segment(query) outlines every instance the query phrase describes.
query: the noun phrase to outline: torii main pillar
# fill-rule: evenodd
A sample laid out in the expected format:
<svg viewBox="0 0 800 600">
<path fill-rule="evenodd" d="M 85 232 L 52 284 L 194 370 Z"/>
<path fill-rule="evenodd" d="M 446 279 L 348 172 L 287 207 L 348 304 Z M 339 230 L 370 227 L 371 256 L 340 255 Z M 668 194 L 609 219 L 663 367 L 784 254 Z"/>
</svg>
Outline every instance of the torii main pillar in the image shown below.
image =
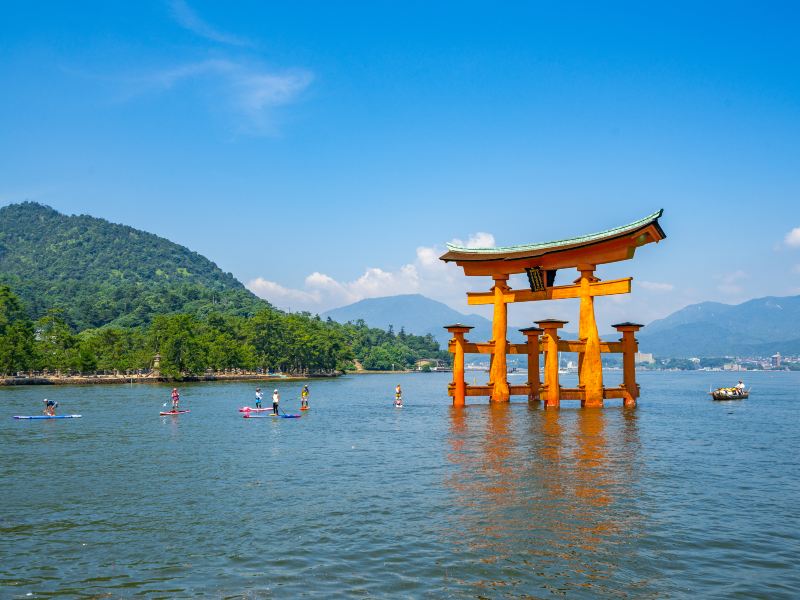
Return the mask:
<svg viewBox="0 0 800 600">
<path fill-rule="evenodd" d="M 492 388 L 489 402 L 510 402 L 510 391 L 507 376 L 507 305 L 504 296 L 509 289 L 507 282 L 509 275 L 495 275 L 494 280 L 494 285 L 492 289 L 494 298 L 493 309 L 493 322 L 492 327 L 494 347 L 490 369 L 490 384 Z"/>
<path fill-rule="evenodd" d="M 594 298 L 591 294 L 591 284 L 600 281 L 594 274 L 596 266 L 592 264 L 581 264 L 577 266 L 581 276 L 574 282 L 580 285 L 579 294 L 580 298 L 579 327 L 578 338 L 585 343 L 585 351 L 579 354 L 579 386 L 583 389 L 584 395 L 581 406 L 590 407 L 603 407 L 603 382 L 600 340 L 596 322 L 594 307 Z"/>
</svg>

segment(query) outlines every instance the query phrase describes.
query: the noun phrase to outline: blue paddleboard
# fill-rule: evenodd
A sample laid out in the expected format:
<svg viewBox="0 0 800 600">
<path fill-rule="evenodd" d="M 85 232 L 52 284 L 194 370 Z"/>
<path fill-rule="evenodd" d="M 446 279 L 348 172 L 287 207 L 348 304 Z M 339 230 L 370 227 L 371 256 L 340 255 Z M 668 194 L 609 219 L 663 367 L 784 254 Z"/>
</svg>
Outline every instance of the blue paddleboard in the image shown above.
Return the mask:
<svg viewBox="0 0 800 600">
<path fill-rule="evenodd" d="M 275 417 L 284 418 L 300 418 L 302 415 L 283 414 L 279 415 L 272 414 L 268 415 L 260 415 L 244 414 L 243 418 L 253 419 L 262 418 L 277 418 Z"/>
<path fill-rule="evenodd" d="M 48 415 L 37 415 L 33 416 L 13 416 L 14 419 L 38 420 L 41 419 L 58 419 L 81 418 L 83 415 L 54 415 L 56 416 Z"/>
</svg>

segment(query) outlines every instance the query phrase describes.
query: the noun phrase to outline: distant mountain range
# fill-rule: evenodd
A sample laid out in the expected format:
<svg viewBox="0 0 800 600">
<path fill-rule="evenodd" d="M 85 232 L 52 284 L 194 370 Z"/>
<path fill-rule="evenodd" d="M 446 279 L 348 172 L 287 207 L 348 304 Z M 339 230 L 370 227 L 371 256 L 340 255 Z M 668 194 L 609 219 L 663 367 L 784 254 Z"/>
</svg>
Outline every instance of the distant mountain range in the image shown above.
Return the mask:
<svg viewBox="0 0 800 600">
<path fill-rule="evenodd" d="M 777 352 L 784 354 L 800 354 L 800 296 L 759 298 L 737 305 L 707 302 L 688 306 L 663 319 L 652 322 L 640 331 L 640 351 L 652 353 L 659 357 L 769 356 Z M 409 333 L 420 335 L 432 334 L 444 349 L 450 336 L 442 326 L 459 322 L 475 327 L 467 338 L 476 341 L 491 340 L 491 321 L 479 315 L 461 313 L 440 302 L 415 294 L 366 299 L 347 306 L 331 310 L 321 315 L 343 323 L 363 319 L 369 326 L 387 329 L 391 324 L 397 333 L 402 326 Z M 510 326 L 509 339 L 515 342 L 522 342 L 521 336 Z M 618 333 L 600 333 L 604 339 L 618 339 Z M 575 338 L 576 333 L 564 332 L 564 337 Z"/>
<path fill-rule="evenodd" d="M 418 294 L 410 294 L 367 299 L 342 307 L 330 310 L 320 315 L 324 318 L 328 317 L 340 323 L 355 322 L 361 318 L 368 326 L 386 329 L 391 325 L 396 333 L 403 327 L 407 333 L 419 335 L 431 334 L 445 350 L 450 336 L 443 326 L 460 322 L 474 327 L 468 338 L 477 341 L 486 341 L 491 339 L 491 321 L 477 314 L 463 314 L 442 303 Z M 521 335 L 519 340 L 512 335 L 515 341 L 521 341 Z"/>
<path fill-rule="evenodd" d="M 641 352 L 651 352 L 660 357 L 761 356 L 768 356 L 778 352 L 782 354 L 800 354 L 800 296 L 758 298 L 736 305 L 708 302 L 690 305 L 664 318 L 653 322 L 643 329 L 639 335 Z"/>
</svg>

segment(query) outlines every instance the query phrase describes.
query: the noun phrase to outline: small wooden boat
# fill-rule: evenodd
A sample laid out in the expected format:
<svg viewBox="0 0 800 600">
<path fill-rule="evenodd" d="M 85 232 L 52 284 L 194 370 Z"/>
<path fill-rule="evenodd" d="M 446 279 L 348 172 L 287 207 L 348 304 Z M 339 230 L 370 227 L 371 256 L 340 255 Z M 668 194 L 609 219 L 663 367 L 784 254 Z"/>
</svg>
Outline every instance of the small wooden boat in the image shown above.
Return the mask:
<svg viewBox="0 0 800 600">
<path fill-rule="evenodd" d="M 749 390 L 739 390 L 734 387 L 729 388 L 719 388 L 713 391 L 709 392 L 713 399 L 717 401 L 738 400 L 749 398 Z"/>
</svg>

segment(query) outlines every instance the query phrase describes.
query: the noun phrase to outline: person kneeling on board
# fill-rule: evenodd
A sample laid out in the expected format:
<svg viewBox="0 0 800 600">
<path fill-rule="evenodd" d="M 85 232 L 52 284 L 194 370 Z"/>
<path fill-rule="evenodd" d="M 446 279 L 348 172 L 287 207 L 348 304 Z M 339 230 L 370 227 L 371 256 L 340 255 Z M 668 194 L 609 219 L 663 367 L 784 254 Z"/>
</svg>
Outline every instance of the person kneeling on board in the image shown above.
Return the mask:
<svg viewBox="0 0 800 600">
<path fill-rule="evenodd" d="M 43 401 L 45 405 L 44 414 L 50 416 L 55 416 L 55 410 L 58 406 L 58 402 L 53 400 L 44 399 Z"/>
<path fill-rule="evenodd" d="M 273 405 L 273 412 L 274 416 L 279 414 L 278 410 L 280 398 L 279 397 L 279 393 L 277 389 L 275 389 L 273 393 L 272 399 Z"/>
</svg>

